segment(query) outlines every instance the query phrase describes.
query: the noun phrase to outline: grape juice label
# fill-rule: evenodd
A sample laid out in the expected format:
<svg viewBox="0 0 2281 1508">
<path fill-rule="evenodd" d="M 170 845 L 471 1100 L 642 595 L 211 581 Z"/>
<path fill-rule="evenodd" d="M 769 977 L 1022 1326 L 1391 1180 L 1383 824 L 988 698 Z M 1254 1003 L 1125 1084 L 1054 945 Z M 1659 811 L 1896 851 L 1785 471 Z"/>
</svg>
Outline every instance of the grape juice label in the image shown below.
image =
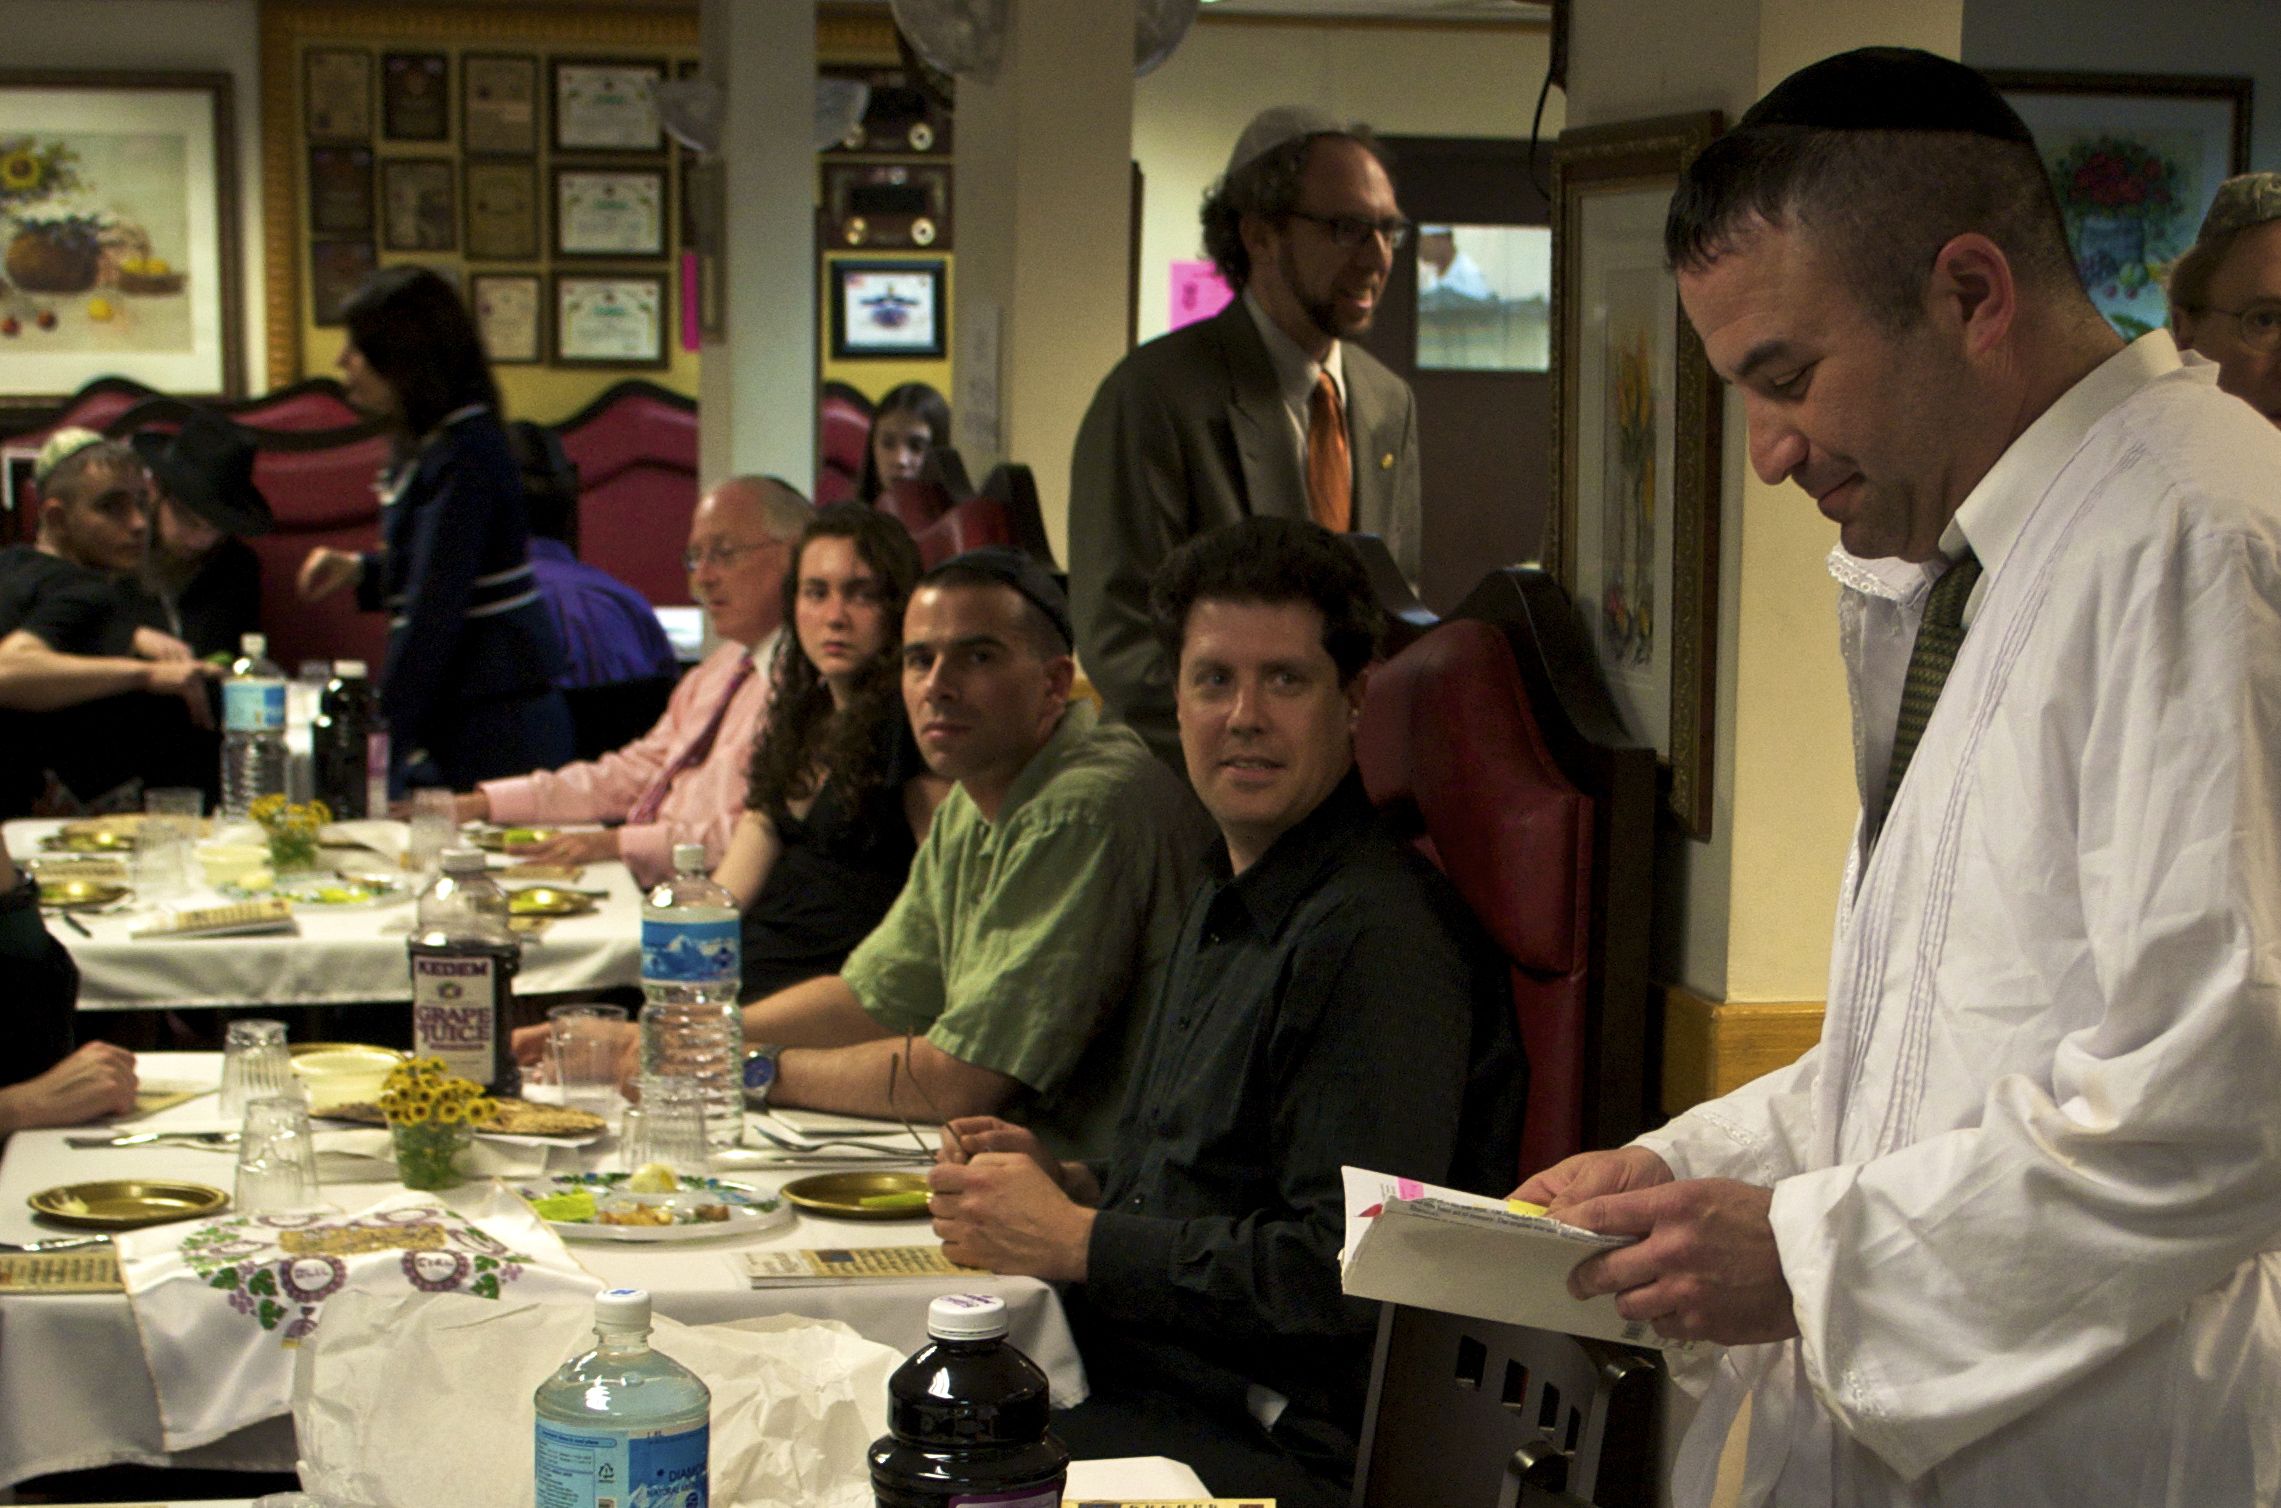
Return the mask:
<svg viewBox="0 0 2281 1508">
<path fill-rule="evenodd" d="M 286 724 L 285 700 L 286 690 L 284 683 L 276 681 L 228 680 L 222 686 L 225 732 L 254 732 L 284 729 Z"/>
<path fill-rule="evenodd" d="M 535 1424 L 535 1508 L 708 1508 L 708 1426 L 673 1433 L 646 1433 L 638 1429 L 580 1429 L 540 1420 Z"/>
<path fill-rule="evenodd" d="M 723 919 L 676 920 L 669 917 L 645 916 L 643 920 L 641 977 L 645 983 L 690 984 L 736 983 L 741 975 L 739 956 L 741 921 L 734 913 Z"/>
<path fill-rule="evenodd" d="M 500 994 L 505 989 L 501 960 L 490 955 L 415 951 L 411 954 L 411 973 L 414 1045 L 416 1054 L 442 1059 L 448 1072 L 482 1086 L 492 1082 Z"/>
</svg>

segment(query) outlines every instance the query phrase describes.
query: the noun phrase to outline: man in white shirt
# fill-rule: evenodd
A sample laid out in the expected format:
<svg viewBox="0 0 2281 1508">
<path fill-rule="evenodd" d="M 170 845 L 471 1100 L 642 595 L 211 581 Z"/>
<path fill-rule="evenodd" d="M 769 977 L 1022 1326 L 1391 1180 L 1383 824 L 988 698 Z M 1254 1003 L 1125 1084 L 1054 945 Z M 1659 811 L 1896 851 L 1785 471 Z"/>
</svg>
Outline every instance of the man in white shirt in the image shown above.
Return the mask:
<svg viewBox="0 0 2281 1508">
<path fill-rule="evenodd" d="M 1565 1160 L 1518 1191 L 1580 1224 L 1641 1239 L 1580 1265 L 1570 1284 L 1669 1334 L 1729 1345 L 1680 1457 L 1674 1502 L 1708 1503 L 1721 1445 L 1743 1399 L 1752 1401 L 1743 1504 L 2266 1504 L 2281 1501 L 2281 855 L 2281 516 L 2272 499 L 2281 437 L 2154 332 L 2125 347 L 2085 298 L 2027 128 L 1977 73 L 1928 54 L 1876 48 L 1816 63 L 1779 86 L 1684 174 L 1665 232 L 1687 314 L 1748 414 L 1752 465 L 1768 484 L 1793 479 L 1840 528 L 1841 637 L 1852 685 L 1864 816 L 1842 886 L 1823 1039 L 1806 1057 L 1621 1148 Z"/>
<path fill-rule="evenodd" d="M 1368 329 L 1408 226 L 1370 130 L 1304 106 L 1264 110 L 1246 128 L 1203 206 L 1204 247 L 1238 297 L 1216 317 L 1174 331 L 1133 351 L 1104 379 L 1080 428 L 1073 452 L 1070 515 L 1070 596 L 1082 665 L 1111 710 L 1177 770 L 1182 769 L 1170 671 L 1151 627 L 1147 590 L 1154 571 L 1176 546 L 1214 528 L 1256 515 L 1312 520 L 1330 529 L 1381 535 L 1408 578 L 1419 577 L 1421 538 L 1417 417 L 1411 388 L 1351 340 Z"/>
<path fill-rule="evenodd" d="M 488 783 L 458 799 L 460 818 L 513 824 L 609 822 L 601 831 L 565 833 L 531 855 L 542 860 L 575 864 L 621 857 L 644 887 L 671 876 L 671 848 L 678 843 L 703 843 L 710 864 L 718 864 L 744 805 L 752 746 L 763 730 L 770 700 L 772 657 L 782 627 L 790 550 L 813 511 L 797 491 L 772 477 L 744 476 L 718 483 L 701 498 L 691 520 L 686 558 L 693 594 L 722 643 L 679 682 L 660 721 L 637 741 L 597 759 Z"/>
</svg>

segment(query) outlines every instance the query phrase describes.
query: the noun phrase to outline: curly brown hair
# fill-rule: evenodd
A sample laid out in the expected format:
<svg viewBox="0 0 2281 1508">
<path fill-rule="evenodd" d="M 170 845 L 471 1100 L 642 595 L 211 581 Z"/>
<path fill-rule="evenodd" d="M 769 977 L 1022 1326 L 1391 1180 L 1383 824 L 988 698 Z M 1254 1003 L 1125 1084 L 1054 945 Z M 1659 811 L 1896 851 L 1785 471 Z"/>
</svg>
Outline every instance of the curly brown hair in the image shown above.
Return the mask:
<svg viewBox="0 0 2281 1508">
<path fill-rule="evenodd" d="M 843 501 L 820 509 L 799 535 L 784 581 L 782 614 L 786 627 L 772 664 L 773 698 L 766 731 L 753 752 L 746 805 L 781 825 L 789 818 L 790 803 L 814 797 L 823 777 L 836 782 L 849 809 L 857 808 L 881 780 L 878 733 L 884 721 L 906 716 L 899 691 L 902 613 L 922 568 L 917 550 L 900 520 L 861 504 Z M 809 542 L 820 537 L 847 538 L 875 578 L 889 633 L 885 644 L 866 666 L 845 707 L 836 709 L 828 686 L 798 642 L 795 624 L 802 563 Z"/>
</svg>

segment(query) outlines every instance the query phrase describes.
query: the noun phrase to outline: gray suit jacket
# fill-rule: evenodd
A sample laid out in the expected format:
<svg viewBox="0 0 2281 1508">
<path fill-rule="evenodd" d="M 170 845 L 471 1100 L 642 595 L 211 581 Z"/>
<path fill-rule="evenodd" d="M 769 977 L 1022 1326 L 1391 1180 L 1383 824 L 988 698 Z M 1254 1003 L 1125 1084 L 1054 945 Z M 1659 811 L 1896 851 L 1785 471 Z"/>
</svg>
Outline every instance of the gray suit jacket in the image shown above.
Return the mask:
<svg viewBox="0 0 2281 1508">
<path fill-rule="evenodd" d="M 1109 708 L 1180 769 L 1170 670 L 1149 628 L 1148 589 L 1153 572 L 1171 550 L 1198 534 L 1248 516 L 1310 517 L 1303 474 L 1269 353 L 1241 298 L 1217 316 L 1159 337 L 1130 353 L 1103 381 L 1081 426 L 1074 449 L 1069 507 L 1070 593 L 1081 660 Z M 1419 575 L 1421 519 L 1417 418 L 1410 387 L 1361 348 L 1347 342 L 1343 353 L 1356 531 L 1381 535 L 1411 581 Z"/>
</svg>

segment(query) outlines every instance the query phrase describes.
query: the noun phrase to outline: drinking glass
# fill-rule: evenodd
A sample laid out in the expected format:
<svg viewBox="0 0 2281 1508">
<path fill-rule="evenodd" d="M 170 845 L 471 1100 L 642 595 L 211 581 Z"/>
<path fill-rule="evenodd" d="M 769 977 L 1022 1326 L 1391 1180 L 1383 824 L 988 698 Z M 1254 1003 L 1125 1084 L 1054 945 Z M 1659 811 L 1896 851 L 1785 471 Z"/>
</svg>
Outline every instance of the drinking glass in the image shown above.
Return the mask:
<svg viewBox="0 0 2281 1508">
<path fill-rule="evenodd" d="M 619 1055 L 628 1013 L 624 1006 L 601 1004 L 566 1004 L 549 1008 L 551 1068 L 565 1107 L 588 1110 L 607 1119 L 616 1105 Z"/>
<path fill-rule="evenodd" d="M 220 1111 L 225 1120 L 236 1120 L 244 1116 L 252 1101 L 266 1097 L 299 1097 L 298 1080 L 292 1072 L 284 1023 L 266 1019 L 243 1019 L 230 1022 L 226 1029 L 220 1093 Z"/>
<path fill-rule="evenodd" d="M 144 820 L 139 831 L 132 869 L 138 895 L 151 902 L 178 899 L 192 889 L 197 876 L 194 846 L 203 809 L 203 794 L 194 788 L 155 788 L 146 790 L 144 797 Z"/>
<path fill-rule="evenodd" d="M 238 1152 L 233 1199 L 237 1214 L 266 1214 L 308 1209 L 319 1201 L 313 1130 L 305 1102 L 292 1096 L 266 1096 L 253 1099 L 246 1106 Z"/>
<path fill-rule="evenodd" d="M 413 792 L 406 867 L 425 878 L 439 867 L 443 851 L 455 842 L 458 831 L 454 793 L 446 789 L 424 788 Z"/>
<path fill-rule="evenodd" d="M 677 1173 L 703 1173 L 708 1167 L 709 1151 L 706 1140 L 706 1105 L 703 1087 L 698 1080 L 684 1076 L 644 1075 L 640 1081 L 641 1102 L 638 1116 L 629 1114 L 629 1128 L 622 1133 L 628 1170 L 660 1162 Z"/>
</svg>

